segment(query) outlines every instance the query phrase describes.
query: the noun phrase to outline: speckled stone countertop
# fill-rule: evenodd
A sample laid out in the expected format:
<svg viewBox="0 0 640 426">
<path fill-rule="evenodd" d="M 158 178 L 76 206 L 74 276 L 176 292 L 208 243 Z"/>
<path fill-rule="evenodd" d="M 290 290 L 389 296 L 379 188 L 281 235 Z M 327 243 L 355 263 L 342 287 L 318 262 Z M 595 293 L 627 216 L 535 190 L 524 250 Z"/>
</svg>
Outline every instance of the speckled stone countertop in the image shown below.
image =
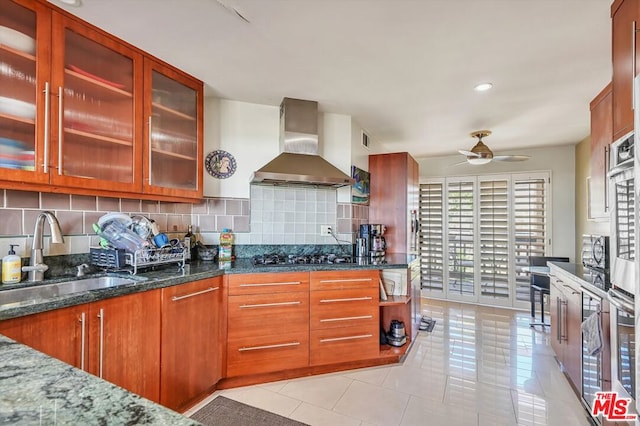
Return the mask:
<svg viewBox="0 0 640 426">
<path fill-rule="evenodd" d="M 199 425 L 199 423 L 112 384 L 99 378 L 4 337 L 0 337 L 0 424 L 25 425 Z"/>
<path fill-rule="evenodd" d="M 76 278 L 68 277 L 46 280 L 38 284 L 24 282 L 11 286 L 3 285 L 0 290 L 0 320 L 8 319 L 91 302 L 138 292 L 171 286 L 218 276 L 225 274 L 258 273 L 269 272 L 273 273 L 299 271 L 373 269 L 400 269 L 407 268 L 409 264 L 417 259 L 415 255 L 399 254 L 387 254 L 384 263 L 372 262 L 367 259 L 359 262 L 346 264 L 317 264 L 313 265 L 299 264 L 293 265 L 259 266 L 253 265 L 251 258 L 241 258 L 231 262 L 210 262 L 198 261 L 185 265 L 185 269 L 180 269 L 173 265 L 166 265 L 161 268 L 140 272 L 136 275 L 130 275 L 126 273 L 108 274 L 131 278 L 135 282 L 114 287 L 93 290 L 24 303 L 9 305 L 2 305 L 2 292 L 9 289 L 35 285 L 43 285 Z"/>
</svg>

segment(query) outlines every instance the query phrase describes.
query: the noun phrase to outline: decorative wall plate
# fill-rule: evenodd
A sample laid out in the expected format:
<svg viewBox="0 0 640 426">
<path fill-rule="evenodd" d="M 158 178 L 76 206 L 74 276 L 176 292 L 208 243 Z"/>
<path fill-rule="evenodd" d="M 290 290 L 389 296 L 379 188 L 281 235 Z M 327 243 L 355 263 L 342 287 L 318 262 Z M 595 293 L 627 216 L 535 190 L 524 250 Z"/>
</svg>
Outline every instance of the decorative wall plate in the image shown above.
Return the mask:
<svg viewBox="0 0 640 426">
<path fill-rule="evenodd" d="M 205 160 L 205 168 L 210 175 L 217 178 L 222 179 L 228 178 L 234 174 L 236 170 L 236 160 L 231 154 L 223 150 L 216 150 L 209 153 Z"/>
</svg>

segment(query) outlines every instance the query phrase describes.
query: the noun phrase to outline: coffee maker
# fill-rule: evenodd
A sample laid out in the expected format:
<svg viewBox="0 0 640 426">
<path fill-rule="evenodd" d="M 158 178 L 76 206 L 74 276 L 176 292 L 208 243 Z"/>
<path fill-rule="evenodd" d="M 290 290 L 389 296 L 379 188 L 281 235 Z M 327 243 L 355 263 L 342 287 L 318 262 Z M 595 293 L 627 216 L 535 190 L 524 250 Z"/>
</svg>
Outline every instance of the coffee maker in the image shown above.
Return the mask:
<svg viewBox="0 0 640 426">
<path fill-rule="evenodd" d="M 356 243 L 356 257 L 369 257 L 373 259 L 384 257 L 386 248 L 386 242 L 384 236 L 383 236 L 386 230 L 385 226 L 381 224 L 362 224 L 360 226 L 359 237 Z"/>
</svg>

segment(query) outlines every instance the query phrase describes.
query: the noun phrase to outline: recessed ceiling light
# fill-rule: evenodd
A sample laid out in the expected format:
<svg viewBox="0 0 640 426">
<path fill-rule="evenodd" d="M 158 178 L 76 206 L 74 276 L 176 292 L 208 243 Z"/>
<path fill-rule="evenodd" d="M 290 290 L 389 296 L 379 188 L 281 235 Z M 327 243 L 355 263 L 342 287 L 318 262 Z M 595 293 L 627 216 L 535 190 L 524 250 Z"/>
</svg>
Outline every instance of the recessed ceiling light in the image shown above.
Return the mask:
<svg viewBox="0 0 640 426">
<path fill-rule="evenodd" d="M 487 82 L 484 83 L 481 83 L 475 86 L 474 89 L 474 90 L 479 91 L 486 91 L 492 88 L 494 84 Z"/>
</svg>

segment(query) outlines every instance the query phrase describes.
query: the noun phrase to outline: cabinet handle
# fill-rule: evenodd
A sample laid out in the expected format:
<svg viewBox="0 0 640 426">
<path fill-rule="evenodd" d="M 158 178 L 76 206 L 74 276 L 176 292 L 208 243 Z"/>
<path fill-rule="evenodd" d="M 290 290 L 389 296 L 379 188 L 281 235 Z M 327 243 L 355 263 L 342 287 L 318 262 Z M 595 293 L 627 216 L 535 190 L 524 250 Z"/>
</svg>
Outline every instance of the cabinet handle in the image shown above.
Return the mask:
<svg viewBox="0 0 640 426">
<path fill-rule="evenodd" d="M 373 280 L 370 278 L 358 278 L 356 279 L 338 279 L 324 280 L 320 280 L 320 283 L 331 283 L 350 282 L 369 282 Z"/>
<path fill-rule="evenodd" d="M 219 289 L 219 287 L 210 287 L 210 288 L 200 291 L 180 296 L 174 296 L 172 297 L 172 301 L 176 301 L 196 296 L 215 291 Z"/>
<path fill-rule="evenodd" d="M 336 299 L 324 299 L 320 300 L 320 303 L 332 303 L 339 302 L 360 301 L 370 300 L 374 299 L 370 296 L 365 296 L 367 297 L 346 298 Z"/>
<path fill-rule="evenodd" d="M 269 286 L 290 285 L 298 285 L 302 283 L 300 281 L 296 281 L 294 282 L 283 282 L 263 283 L 259 283 L 249 284 L 251 283 L 240 284 L 239 287 L 254 287 Z"/>
<path fill-rule="evenodd" d="M 152 116 L 149 116 L 148 123 L 148 180 L 150 186 L 152 183 Z"/>
<path fill-rule="evenodd" d="M 561 340 L 561 330 L 560 330 L 562 322 L 562 320 L 561 299 L 558 297 L 556 297 L 556 303 L 557 301 L 556 308 L 557 323 L 556 332 L 556 339 L 560 344 Z"/>
<path fill-rule="evenodd" d="M 251 308 L 268 307 L 279 306 L 298 305 L 302 303 L 299 301 L 290 301 L 288 302 L 277 302 L 273 303 L 257 304 L 249 304 L 239 305 L 240 309 Z"/>
<path fill-rule="evenodd" d="M 99 342 L 99 376 L 97 377 L 103 378 L 103 363 L 104 341 L 104 311 L 101 307 L 98 316 L 100 319 Z"/>
<path fill-rule="evenodd" d="M 86 332 L 86 317 L 85 312 L 81 312 L 80 319 L 79 321 L 81 325 L 81 337 L 80 360 L 80 369 L 84 371 L 85 369 L 85 354 Z"/>
<path fill-rule="evenodd" d="M 59 112 L 58 133 L 58 175 L 63 175 L 63 167 L 62 163 L 63 157 L 62 153 L 63 131 L 63 117 L 64 113 L 63 108 L 63 87 L 60 86 L 58 89 L 58 108 Z"/>
<path fill-rule="evenodd" d="M 321 344 L 322 343 L 338 341 L 351 340 L 368 338 L 372 337 L 372 334 L 366 334 L 364 335 L 360 335 L 348 336 L 344 337 L 332 338 L 320 339 Z"/>
<path fill-rule="evenodd" d="M 364 316 L 343 317 L 337 318 L 333 318 L 321 319 L 320 322 L 327 322 L 346 321 L 352 320 L 367 319 L 371 319 L 374 317 L 371 315 L 366 315 Z"/>
<path fill-rule="evenodd" d="M 258 346 L 246 347 L 242 347 L 237 350 L 240 352 L 247 351 L 260 350 L 278 348 L 296 346 L 300 345 L 300 342 L 294 342 L 270 345 Z"/>
<path fill-rule="evenodd" d="M 568 305 L 568 301 L 562 299 L 561 304 L 561 313 L 564 306 L 565 310 L 562 314 L 562 323 L 563 327 L 561 329 L 560 341 L 566 341 L 568 340 L 568 336 L 566 334 L 567 326 L 568 328 L 567 321 L 567 317 L 566 312 Z"/>
<path fill-rule="evenodd" d="M 49 131 L 50 98 L 50 87 L 49 82 L 46 82 L 44 91 L 45 95 L 45 100 L 44 123 L 44 157 L 43 172 L 48 174 L 49 170 L 49 142 L 50 138 Z"/>
</svg>

